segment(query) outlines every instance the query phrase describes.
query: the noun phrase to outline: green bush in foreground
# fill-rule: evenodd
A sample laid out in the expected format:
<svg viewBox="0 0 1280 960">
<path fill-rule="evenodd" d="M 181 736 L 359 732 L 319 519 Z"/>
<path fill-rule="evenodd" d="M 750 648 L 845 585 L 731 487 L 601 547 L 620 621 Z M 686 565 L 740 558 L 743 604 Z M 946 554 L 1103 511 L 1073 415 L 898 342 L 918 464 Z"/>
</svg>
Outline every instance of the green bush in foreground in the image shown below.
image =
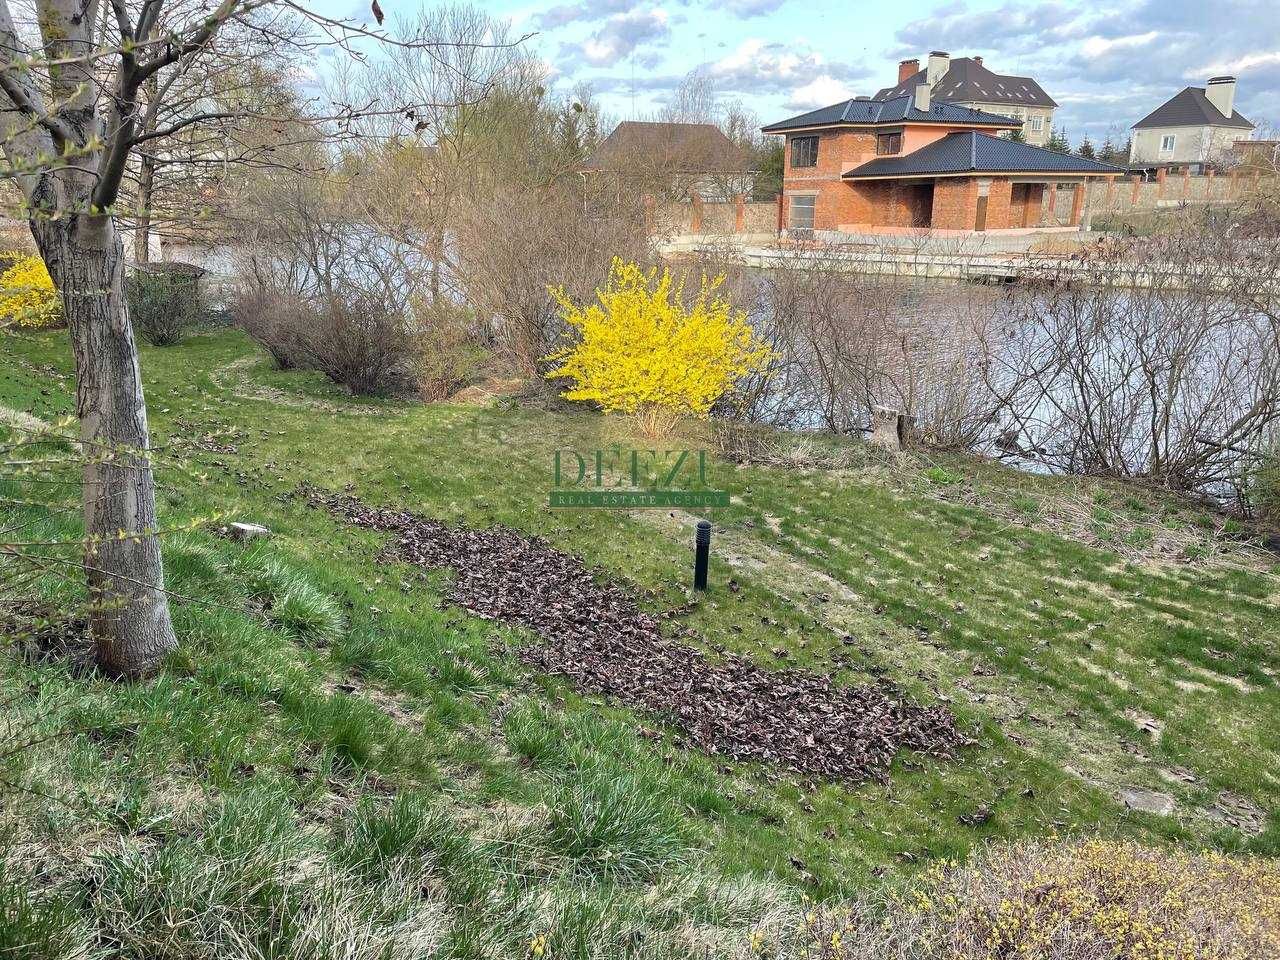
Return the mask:
<svg viewBox="0 0 1280 960">
<path fill-rule="evenodd" d="M 201 269 L 184 264 L 171 263 L 138 268 L 126 280 L 125 288 L 131 321 L 142 338 L 154 346 L 171 346 L 179 343 L 205 313 L 205 306 L 199 284 Z"/>
</svg>

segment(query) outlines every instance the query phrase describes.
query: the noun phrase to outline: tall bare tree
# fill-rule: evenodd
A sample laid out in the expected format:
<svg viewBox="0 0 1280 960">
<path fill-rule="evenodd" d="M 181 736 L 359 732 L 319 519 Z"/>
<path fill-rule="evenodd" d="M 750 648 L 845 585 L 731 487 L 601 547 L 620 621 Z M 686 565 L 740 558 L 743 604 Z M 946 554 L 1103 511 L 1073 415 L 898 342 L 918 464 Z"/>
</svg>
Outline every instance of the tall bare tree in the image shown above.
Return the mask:
<svg viewBox="0 0 1280 960">
<path fill-rule="evenodd" d="M 146 409 L 137 351 L 124 295 L 125 261 L 116 210 L 127 175 L 145 144 L 216 124 L 250 111 L 233 103 L 193 105 L 180 116 L 165 112 L 181 83 L 217 57 L 219 40 L 233 30 L 255 31 L 270 46 L 332 43 L 347 49 L 361 35 L 385 41 L 379 31 L 324 17 L 290 0 L 38 0 L 23 5 L 0 0 L 0 137 L 11 177 L 18 183 L 34 240 L 63 299 L 75 359 L 77 412 L 85 448 L 103 452 L 87 459 L 83 474 L 86 573 L 93 604 L 91 627 L 101 667 L 126 677 L 147 674 L 177 645 L 164 587 Z M 301 21 L 309 28 L 302 42 L 296 25 Z M 390 115 L 403 105 L 376 107 Z M 430 41 L 413 41 L 412 46 L 429 48 Z"/>
</svg>

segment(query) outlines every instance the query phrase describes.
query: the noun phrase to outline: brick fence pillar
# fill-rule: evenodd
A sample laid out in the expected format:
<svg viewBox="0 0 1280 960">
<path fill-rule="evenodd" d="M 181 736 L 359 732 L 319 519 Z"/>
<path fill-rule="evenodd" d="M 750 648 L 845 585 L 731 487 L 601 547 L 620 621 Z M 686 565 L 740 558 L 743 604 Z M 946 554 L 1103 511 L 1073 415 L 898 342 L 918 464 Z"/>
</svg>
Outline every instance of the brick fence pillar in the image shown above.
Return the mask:
<svg viewBox="0 0 1280 960">
<path fill-rule="evenodd" d="M 1185 200 L 1190 198 L 1190 166 L 1184 168 L 1182 176 L 1183 181 L 1181 197 Z"/>
<path fill-rule="evenodd" d="M 777 210 L 776 229 L 779 236 L 785 228 L 786 219 L 785 198 L 781 192 L 777 198 Z"/>
<path fill-rule="evenodd" d="M 1075 184 L 1073 191 L 1072 206 L 1069 226 L 1079 226 L 1081 222 L 1081 217 L 1083 212 L 1085 199 L 1085 194 L 1087 187 L 1087 181 Z"/>
<path fill-rule="evenodd" d="M 735 205 L 735 220 L 734 233 L 742 233 L 745 228 L 745 195 L 739 194 L 734 197 Z"/>
<path fill-rule="evenodd" d="M 992 179 L 989 187 L 987 211 L 985 229 L 989 230 L 998 229 L 1006 229 L 1012 226 L 1011 220 L 1012 194 L 1012 182 L 1007 178 L 996 177 Z"/>
<path fill-rule="evenodd" d="M 1214 198 L 1213 196 L 1216 173 L 1216 168 L 1210 166 L 1206 172 L 1205 202 L 1212 202 Z"/>
<path fill-rule="evenodd" d="M 1238 170 L 1234 169 L 1230 172 L 1229 178 L 1227 198 L 1229 200 L 1233 199 L 1236 193 L 1238 177 Z"/>
<path fill-rule="evenodd" d="M 701 234 L 703 227 L 703 221 L 704 205 L 701 196 L 695 193 L 692 197 L 692 214 L 690 232 L 694 234 Z"/>
<path fill-rule="evenodd" d="M 643 213 L 646 232 L 652 235 L 655 231 L 655 221 L 656 199 L 651 195 L 644 195 L 642 199 Z"/>
<path fill-rule="evenodd" d="M 1107 209 L 1111 208 L 1113 204 L 1115 195 L 1115 178 L 1108 178 L 1107 183 L 1105 201 L 1105 205 Z"/>
<path fill-rule="evenodd" d="M 1036 226 L 1039 222 L 1042 213 L 1044 201 L 1045 184 L 1027 184 L 1027 190 L 1026 201 L 1024 206 L 1021 227 L 1028 228 Z"/>
<path fill-rule="evenodd" d="M 1158 201 L 1164 197 L 1165 184 L 1167 177 L 1167 168 L 1160 168 L 1157 172 L 1157 184 L 1156 199 Z"/>
<path fill-rule="evenodd" d="M 1132 175 L 1130 179 L 1132 184 L 1130 202 L 1131 207 L 1137 207 L 1140 202 L 1140 198 L 1142 179 L 1142 175 Z"/>
</svg>

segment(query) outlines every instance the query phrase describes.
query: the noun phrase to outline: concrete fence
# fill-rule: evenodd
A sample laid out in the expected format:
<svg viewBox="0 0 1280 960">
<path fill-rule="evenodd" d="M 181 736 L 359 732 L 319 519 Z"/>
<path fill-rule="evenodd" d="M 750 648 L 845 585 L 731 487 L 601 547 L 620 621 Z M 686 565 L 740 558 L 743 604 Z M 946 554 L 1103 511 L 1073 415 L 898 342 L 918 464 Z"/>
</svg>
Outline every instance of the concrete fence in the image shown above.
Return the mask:
<svg viewBox="0 0 1280 960">
<path fill-rule="evenodd" d="M 651 204 L 653 231 L 675 235 L 700 235 L 723 236 L 749 234 L 776 234 L 778 225 L 778 205 L 775 200 L 760 202 L 740 198 L 729 202 L 712 202 L 695 199 L 691 202 Z"/>
</svg>

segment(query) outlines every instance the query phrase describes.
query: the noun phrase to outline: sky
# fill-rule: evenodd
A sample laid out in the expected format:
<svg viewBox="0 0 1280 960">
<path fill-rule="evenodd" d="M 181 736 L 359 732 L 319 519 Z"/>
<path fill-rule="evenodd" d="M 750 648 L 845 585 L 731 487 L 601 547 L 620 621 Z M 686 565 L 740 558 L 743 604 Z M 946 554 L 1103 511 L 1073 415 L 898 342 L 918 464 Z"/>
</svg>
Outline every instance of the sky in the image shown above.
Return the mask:
<svg viewBox="0 0 1280 960">
<path fill-rule="evenodd" d="M 1074 142 L 1087 134 L 1097 143 L 1109 135 L 1122 143 L 1131 125 L 1183 88 L 1225 73 L 1239 77 L 1235 108 L 1273 138 L 1280 123 L 1280 0 L 1132 0 L 1122 5 L 1091 2 L 981 2 L 977 0 L 928 0 L 912 4 L 787 0 L 499 0 L 478 5 L 492 17 L 506 20 L 545 64 L 554 87 L 565 89 L 587 80 L 613 119 L 654 116 L 684 77 L 694 70 L 706 72 L 722 101 L 738 100 L 766 123 L 896 84 L 898 61 L 945 49 L 954 57 L 980 55 L 994 72 L 1034 77 L 1059 105 L 1054 120 Z M 317 11 L 368 20 L 370 8 L 360 0 L 313 0 Z M 378 0 L 390 21 L 413 12 L 423 0 Z"/>
</svg>

